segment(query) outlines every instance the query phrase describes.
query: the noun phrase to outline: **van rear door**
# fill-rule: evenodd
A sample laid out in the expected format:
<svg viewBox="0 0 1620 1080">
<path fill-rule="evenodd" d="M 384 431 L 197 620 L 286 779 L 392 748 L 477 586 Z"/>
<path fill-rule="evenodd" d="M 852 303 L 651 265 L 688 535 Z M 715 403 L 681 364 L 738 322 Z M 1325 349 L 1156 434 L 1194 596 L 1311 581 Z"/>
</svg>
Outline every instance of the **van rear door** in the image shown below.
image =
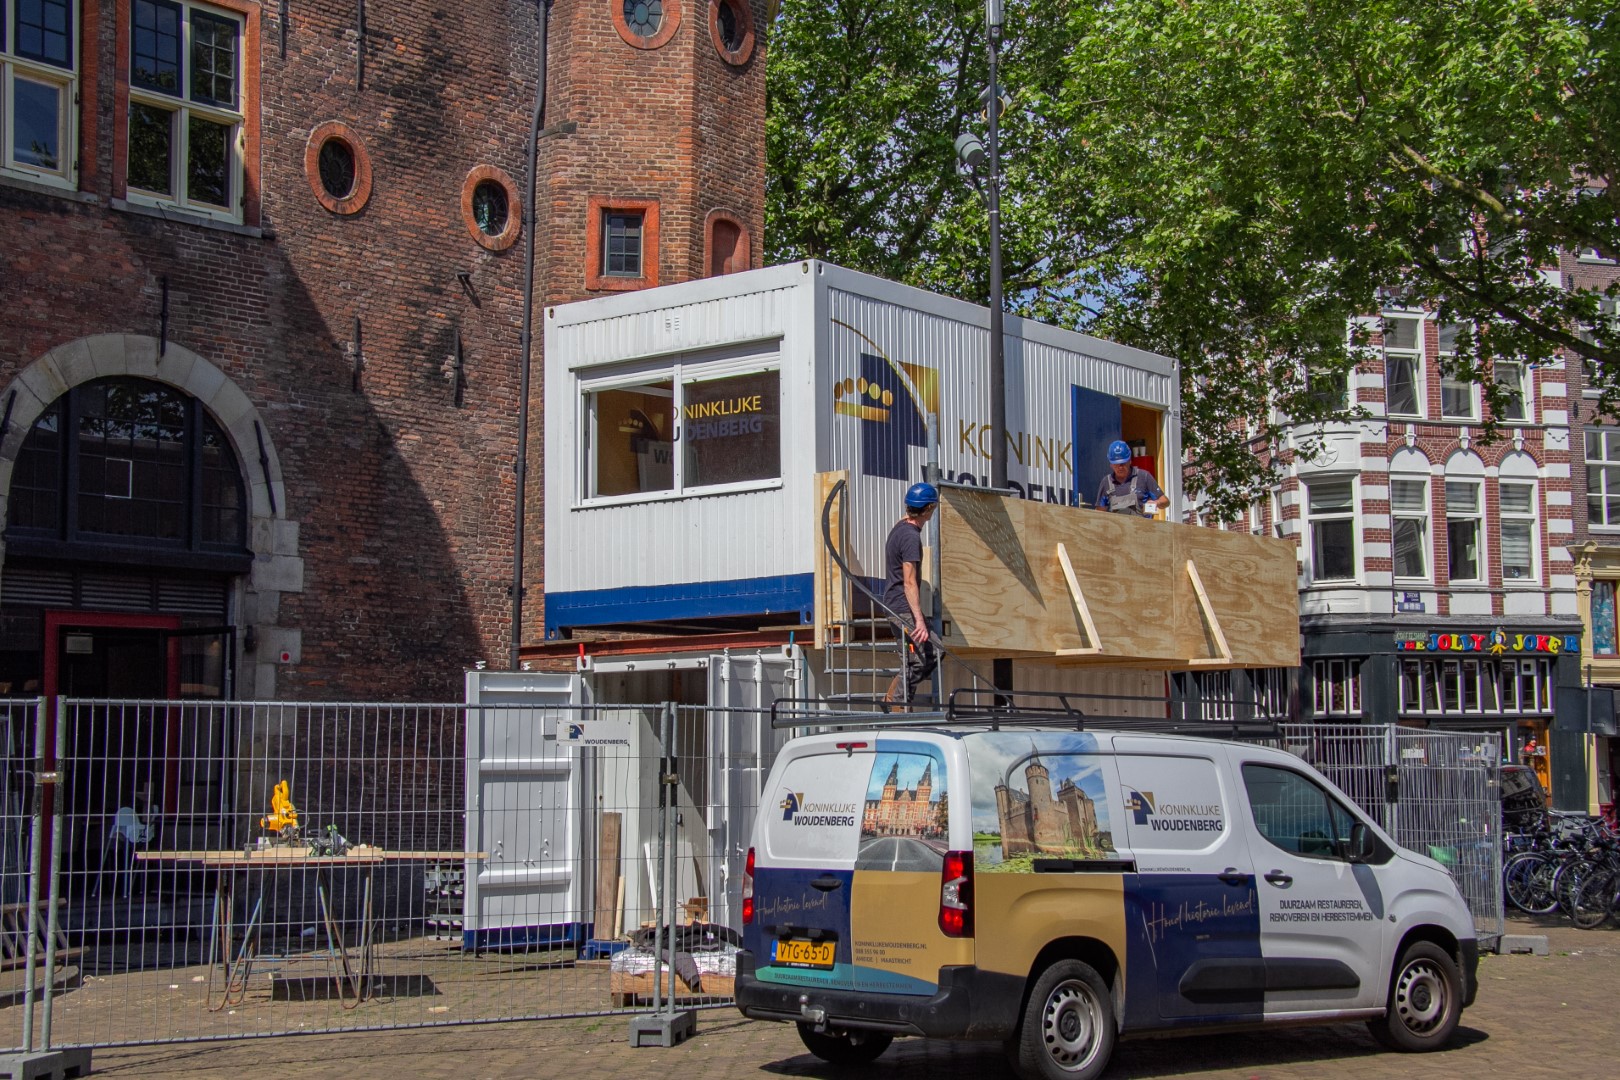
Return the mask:
<svg viewBox="0 0 1620 1080">
<path fill-rule="evenodd" d="M 745 930 L 745 945 L 756 958 L 755 976 L 765 982 L 881 993 L 932 995 L 937 989 L 939 966 L 971 960 L 971 942 L 947 939 L 939 927 L 941 875 L 950 837 L 948 814 L 949 759 L 961 753 L 955 741 L 918 734 L 894 739 L 845 734 L 795 741 L 785 749 L 763 798 L 755 833 L 754 920 Z"/>
</svg>

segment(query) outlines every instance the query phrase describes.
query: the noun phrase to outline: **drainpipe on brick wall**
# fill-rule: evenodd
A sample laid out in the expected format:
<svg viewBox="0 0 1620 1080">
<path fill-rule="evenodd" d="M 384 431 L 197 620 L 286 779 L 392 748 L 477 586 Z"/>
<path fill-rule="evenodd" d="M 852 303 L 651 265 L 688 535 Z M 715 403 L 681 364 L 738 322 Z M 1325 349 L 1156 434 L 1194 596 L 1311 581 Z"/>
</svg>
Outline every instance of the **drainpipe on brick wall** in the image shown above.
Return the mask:
<svg viewBox="0 0 1620 1080">
<path fill-rule="evenodd" d="M 526 466 L 534 307 L 534 280 L 537 222 L 536 210 L 537 194 L 538 140 L 543 125 L 546 99 L 548 39 L 550 0 L 539 0 L 537 5 L 538 27 L 538 63 L 537 86 L 527 150 L 527 177 L 523 215 L 525 226 L 525 266 L 521 342 L 520 391 L 515 476 L 516 485 L 512 593 L 512 617 L 509 662 L 510 671 L 519 671 L 523 610 L 524 521 L 526 505 Z"/>
</svg>

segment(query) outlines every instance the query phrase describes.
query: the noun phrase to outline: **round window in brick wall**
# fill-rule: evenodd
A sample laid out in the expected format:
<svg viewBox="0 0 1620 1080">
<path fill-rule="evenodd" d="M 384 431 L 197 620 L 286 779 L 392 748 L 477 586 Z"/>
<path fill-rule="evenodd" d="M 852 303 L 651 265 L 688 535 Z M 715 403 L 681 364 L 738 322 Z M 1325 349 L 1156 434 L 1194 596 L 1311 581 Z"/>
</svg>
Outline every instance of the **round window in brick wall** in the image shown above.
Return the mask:
<svg viewBox="0 0 1620 1080">
<path fill-rule="evenodd" d="M 504 171 L 494 166 L 480 165 L 470 171 L 464 182 L 462 194 L 462 217 L 473 239 L 489 251 L 504 251 L 515 243 L 520 233 L 521 216 L 519 196 L 514 182 Z"/>
<path fill-rule="evenodd" d="M 713 44 L 723 59 L 728 63 L 741 66 L 747 62 L 753 51 L 755 39 L 752 11 L 747 0 L 709 0 L 709 25 Z"/>
<path fill-rule="evenodd" d="M 639 49 L 656 49 L 668 42 L 679 27 L 681 16 L 681 0 L 607 0 L 616 30 L 625 42 Z"/>
<path fill-rule="evenodd" d="M 305 157 L 306 176 L 317 201 L 326 209 L 336 214 L 352 215 L 363 209 L 369 199 L 372 185 L 371 165 L 363 143 L 352 129 L 340 122 L 328 122 L 315 126 L 306 144 Z"/>
</svg>

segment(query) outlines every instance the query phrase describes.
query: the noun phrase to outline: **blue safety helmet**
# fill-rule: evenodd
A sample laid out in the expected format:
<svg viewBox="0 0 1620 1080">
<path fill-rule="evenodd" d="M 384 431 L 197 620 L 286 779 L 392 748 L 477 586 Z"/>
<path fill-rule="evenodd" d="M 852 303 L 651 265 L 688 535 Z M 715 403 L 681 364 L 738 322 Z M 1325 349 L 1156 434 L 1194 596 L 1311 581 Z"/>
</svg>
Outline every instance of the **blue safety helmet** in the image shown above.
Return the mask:
<svg viewBox="0 0 1620 1080">
<path fill-rule="evenodd" d="M 1129 463 L 1132 459 L 1130 448 L 1123 440 L 1116 440 L 1111 442 L 1107 450 L 1107 460 L 1111 465 Z"/>
<path fill-rule="evenodd" d="M 919 482 L 908 489 L 905 496 L 905 505 L 909 508 L 920 509 L 936 504 L 939 500 L 936 488 L 931 484 L 924 482 Z"/>
</svg>

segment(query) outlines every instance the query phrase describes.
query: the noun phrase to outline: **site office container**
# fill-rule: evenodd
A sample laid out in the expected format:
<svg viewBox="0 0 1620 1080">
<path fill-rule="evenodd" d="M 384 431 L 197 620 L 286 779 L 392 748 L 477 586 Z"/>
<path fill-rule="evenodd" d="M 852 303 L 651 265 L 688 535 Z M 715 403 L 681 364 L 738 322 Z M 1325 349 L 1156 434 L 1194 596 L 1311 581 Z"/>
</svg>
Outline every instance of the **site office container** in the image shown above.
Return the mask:
<svg viewBox="0 0 1620 1080">
<path fill-rule="evenodd" d="M 987 486 L 991 471 L 989 310 L 820 262 L 808 261 L 547 308 L 545 319 L 545 630 L 553 638 L 579 627 L 718 622 L 811 622 L 814 607 L 813 574 L 821 540 L 817 474 L 848 472 L 851 565 L 862 577 L 881 579 L 883 538 L 898 515 L 906 487 L 922 478 L 933 421 L 943 476 L 952 482 Z M 1169 496 L 1172 521 L 1180 506 L 1177 374 L 1165 357 L 1010 316 L 1005 322 L 1007 476 L 1024 499 L 1075 506 L 1094 501 L 1109 441 L 1123 437 Z"/>
</svg>

